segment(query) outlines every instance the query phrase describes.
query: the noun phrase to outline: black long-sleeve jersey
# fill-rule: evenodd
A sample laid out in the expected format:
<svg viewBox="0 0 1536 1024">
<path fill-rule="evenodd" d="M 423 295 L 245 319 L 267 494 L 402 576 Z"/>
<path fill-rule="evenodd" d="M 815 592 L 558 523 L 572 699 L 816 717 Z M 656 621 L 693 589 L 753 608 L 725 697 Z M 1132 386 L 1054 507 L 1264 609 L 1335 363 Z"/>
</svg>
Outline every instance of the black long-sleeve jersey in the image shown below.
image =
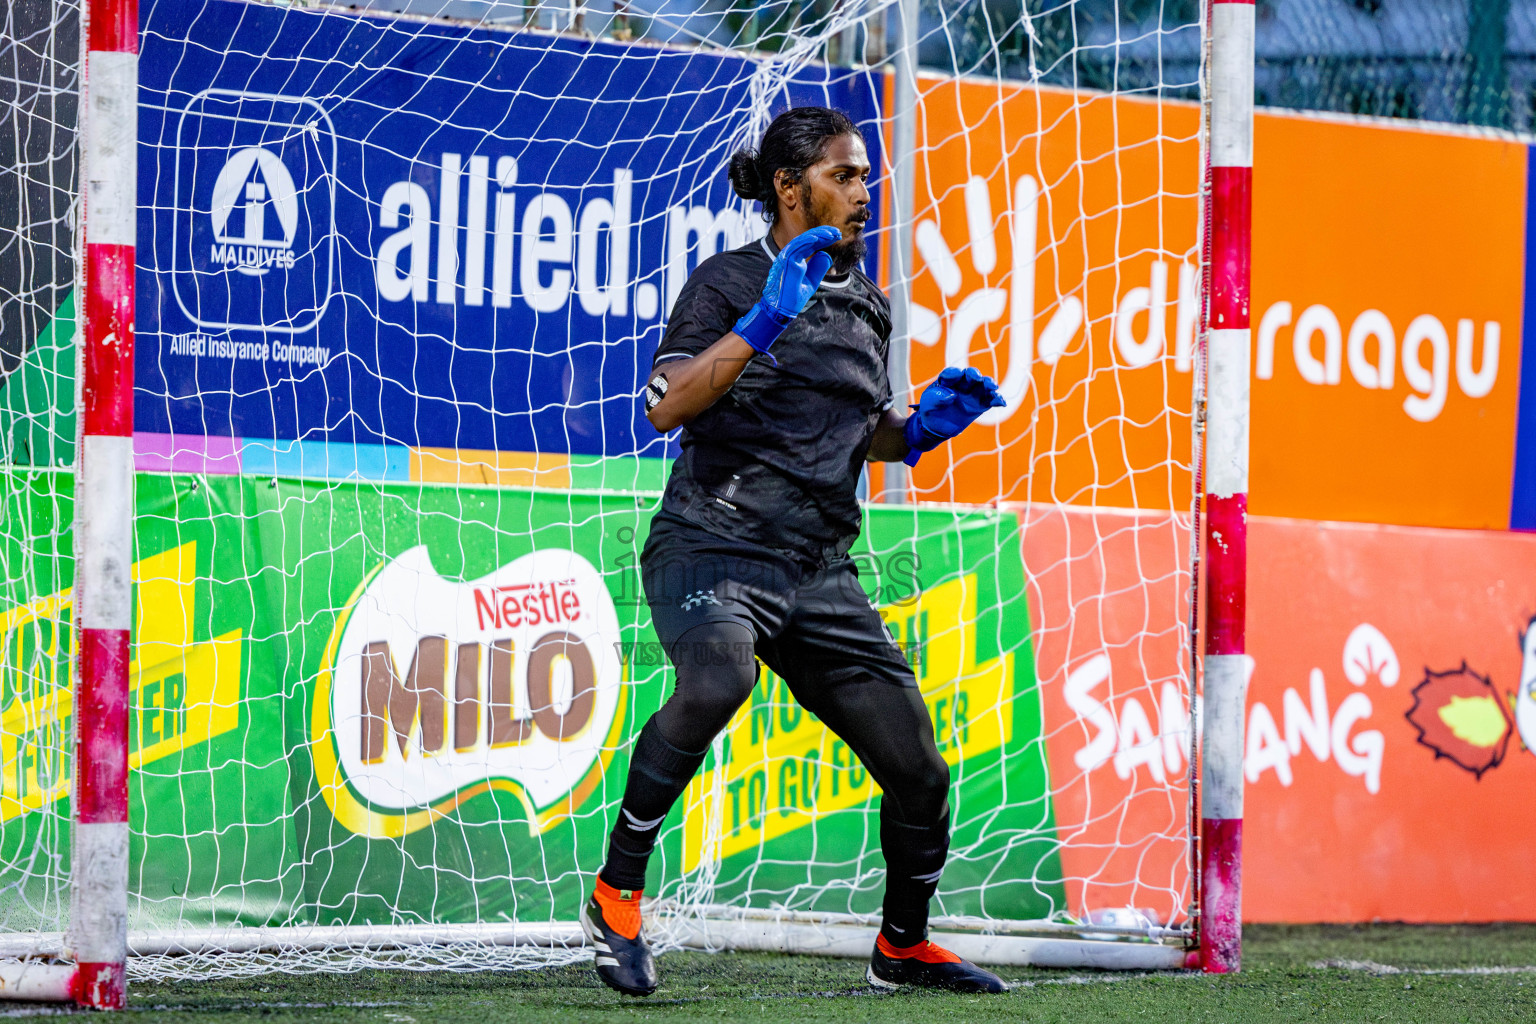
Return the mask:
<svg viewBox="0 0 1536 1024">
<path fill-rule="evenodd" d="M 718 534 L 792 552 L 821 564 L 847 551 L 861 530 L 856 486 L 877 422 L 894 399 L 886 365 L 891 328 L 889 301 L 860 269 L 838 278 L 827 277 L 806 308 L 771 347 L 778 366 L 756 355 L 728 393 L 682 428 L 682 452 L 671 469 L 662 509 Z M 663 371 L 668 361 L 697 355 L 727 333 L 759 298 L 778 247 L 766 236 L 740 248 L 708 258 L 689 277 L 673 308 L 653 366 Z"/>
</svg>

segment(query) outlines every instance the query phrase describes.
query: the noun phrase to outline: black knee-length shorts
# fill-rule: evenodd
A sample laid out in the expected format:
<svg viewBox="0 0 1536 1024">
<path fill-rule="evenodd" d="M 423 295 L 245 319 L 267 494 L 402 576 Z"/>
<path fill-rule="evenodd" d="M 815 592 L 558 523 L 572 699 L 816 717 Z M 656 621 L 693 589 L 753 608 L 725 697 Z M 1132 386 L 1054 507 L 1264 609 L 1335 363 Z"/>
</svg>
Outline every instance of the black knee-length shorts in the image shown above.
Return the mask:
<svg viewBox="0 0 1536 1024">
<path fill-rule="evenodd" d="M 725 621 L 738 622 L 752 633 L 754 654 L 799 691 L 825 690 L 839 684 L 873 677 L 896 686 L 917 688 L 912 668 L 860 584 L 855 562 L 845 555 L 822 567 L 813 567 L 781 551 L 711 533 L 667 512 L 656 515 L 641 555 L 642 584 L 658 638 L 675 661 L 677 644 L 694 626 Z"/>
</svg>

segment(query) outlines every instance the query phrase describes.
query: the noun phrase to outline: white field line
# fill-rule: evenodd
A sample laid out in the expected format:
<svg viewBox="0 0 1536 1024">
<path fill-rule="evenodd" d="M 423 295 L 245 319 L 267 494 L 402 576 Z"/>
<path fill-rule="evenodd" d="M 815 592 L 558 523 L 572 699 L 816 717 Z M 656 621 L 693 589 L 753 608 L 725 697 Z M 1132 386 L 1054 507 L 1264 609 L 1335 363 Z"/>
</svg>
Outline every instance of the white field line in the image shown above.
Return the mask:
<svg viewBox="0 0 1536 1024">
<path fill-rule="evenodd" d="M 1009 983 L 1010 989 L 1024 989 L 1042 986 L 1065 985 L 1084 985 L 1117 984 L 1154 978 L 1192 980 L 1208 977 L 1198 971 L 1156 971 L 1152 972 L 1117 972 L 1092 975 L 1069 975 L 1058 977 L 1026 980 Z"/>
<path fill-rule="evenodd" d="M 1536 974 L 1536 965 L 1486 966 L 1455 968 L 1407 968 L 1383 964 L 1368 960 L 1330 959 L 1313 962 L 1308 966 L 1321 970 L 1353 970 L 1378 975 L 1479 976 Z M 1023 989 L 1041 986 L 1118 984 L 1156 978 L 1195 980 L 1210 977 L 1198 971 L 1158 971 L 1154 972 L 1119 972 L 1090 975 L 1069 975 L 1060 977 L 1026 980 L 1010 983 L 1010 989 Z"/>
<path fill-rule="evenodd" d="M 1497 966 L 1453 968 L 1406 968 L 1383 964 L 1368 960 L 1331 959 L 1313 962 L 1310 966 L 1316 969 L 1336 969 L 1357 971 L 1380 975 L 1489 975 L 1536 974 L 1536 965 Z"/>
</svg>

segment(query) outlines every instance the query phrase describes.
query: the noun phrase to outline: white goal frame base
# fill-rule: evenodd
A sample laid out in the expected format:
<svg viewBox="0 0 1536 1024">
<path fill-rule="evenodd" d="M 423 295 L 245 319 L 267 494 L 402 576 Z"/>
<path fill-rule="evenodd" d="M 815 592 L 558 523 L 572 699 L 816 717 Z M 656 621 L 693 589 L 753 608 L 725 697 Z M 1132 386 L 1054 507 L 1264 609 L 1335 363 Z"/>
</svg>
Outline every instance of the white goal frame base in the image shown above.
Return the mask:
<svg viewBox="0 0 1536 1024">
<path fill-rule="evenodd" d="M 72 1001 L 74 997 L 76 969 L 74 964 L 62 964 L 39 960 L 9 960 L 0 960 L 0 999 L 55 1002 Z"/>
<path fill-rule="evenodd" d="M 152 957 L 215 957 L 221 954 L 280 956 L 286 953 L 411 952 L 441 951 L 496 948 L 550 954 L 549 963 L 582 959 L 587 942 L 577 922 L 566 922 L 197 929 L 129 933 L 130 975 L 133 959 Z M 971 962 L 999 966 L 1145 971 L 1181 970 L 1188 966 L 1187 935 L 1173 928 L 1111 929 L 1051 922 L 989 922 L 978 919 L 937 919 L 933 940 Z M 647 933 L 660 950 L 752 951 L 854 958 L 867 958 L 878 933 L 878 924 L 859 914 L 821 914 L 721 908 L 722 916 L 661 914 Z M 66 1001 L 74 998 L 75 965 L 55 962 L 66 950 L 63 932 L 0 936 L 0 999 Z M 1016 930 L 1047 931 L 1056 935 L 1009 934 Z"/>
<path fill-rule="evenodd" d="M 1186 965 L 1187 951 L 1182 947 L 1162 943 L 935 931 L 930 934 L 932 940 L 970 962 L 998 966 L 1099 969 L 1104 970 L 1182 970 Z M 774 952 L 856 958 L 868 958 L 879 930 L 877 926 L 832 923 L 814 924 L 784 921 L 703 919 L 681 927 L 683 948 Z"/>
</svg>

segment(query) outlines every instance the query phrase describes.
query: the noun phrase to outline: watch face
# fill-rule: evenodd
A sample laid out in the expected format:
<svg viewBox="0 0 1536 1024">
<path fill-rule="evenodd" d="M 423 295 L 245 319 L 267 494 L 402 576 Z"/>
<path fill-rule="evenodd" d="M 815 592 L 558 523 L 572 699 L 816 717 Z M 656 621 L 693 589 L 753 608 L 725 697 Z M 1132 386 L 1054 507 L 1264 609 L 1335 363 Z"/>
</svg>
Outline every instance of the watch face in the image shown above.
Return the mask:
<svg viewBox="0 0 1536 1024">
<path fill-rule="evenodd" d="M 668 384 L 667 378 L 662 373 L 657 373 L 648 383 L 645 390 L 645 404 L 648 412 L 656 407 L 662 400 L 667 392 Z"/>
</svg>

